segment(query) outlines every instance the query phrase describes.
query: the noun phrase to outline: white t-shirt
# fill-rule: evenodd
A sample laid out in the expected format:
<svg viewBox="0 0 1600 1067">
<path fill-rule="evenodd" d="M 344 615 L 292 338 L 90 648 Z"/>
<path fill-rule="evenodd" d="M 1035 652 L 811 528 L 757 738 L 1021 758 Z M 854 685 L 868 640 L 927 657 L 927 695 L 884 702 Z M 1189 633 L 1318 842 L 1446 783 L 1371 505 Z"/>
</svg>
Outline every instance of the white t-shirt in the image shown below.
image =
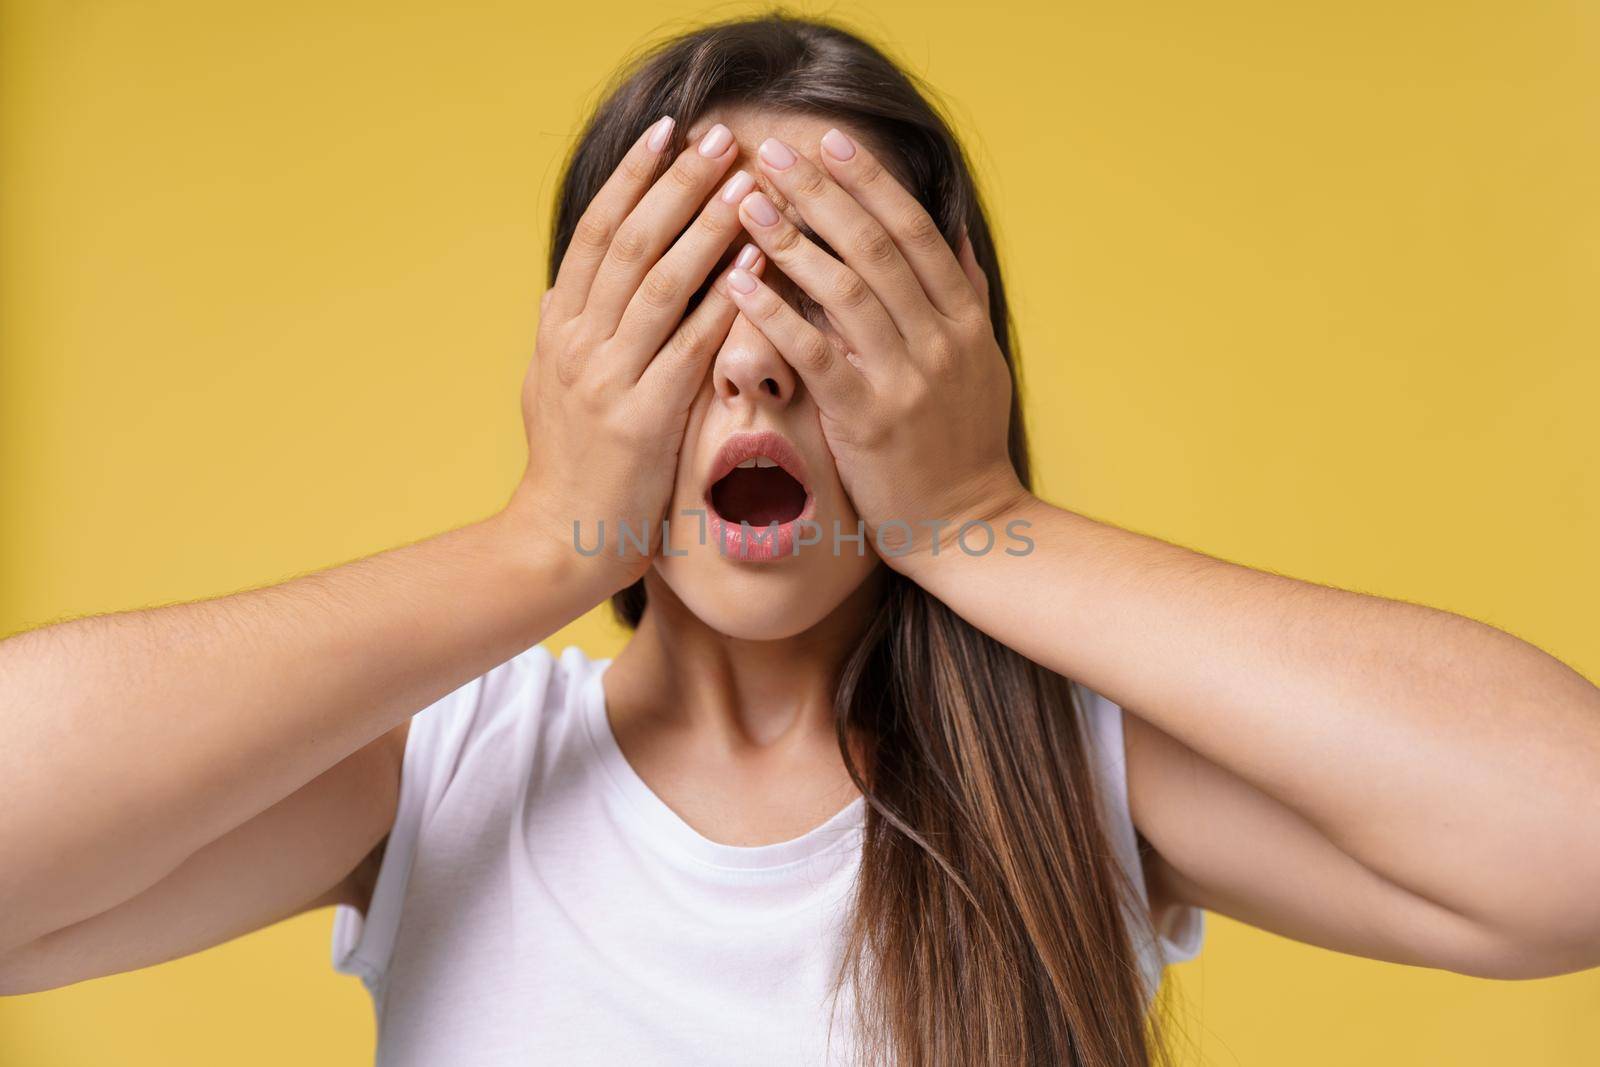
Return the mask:
<svg viewBox="0 0 1600 1067">
<path fill-rule="evenodd" d="M 860 798 L 800 838 L 758 847 L 729 846 L 706 839 L 672 811 L 631 768 L 610 731 L 600 679 L 610 660 L 591 660 L 573 646 L 557 657 L 536 645 L 416 714 L 406 742 L 397 812 L 367 914 L 339 905 L 333 929 L 333 966 L 363 979 L 378 1015 L 378 1067 L 523 1067 L 540 1064 L 811 1064 L 848 1061 L 850 997 L 830 998 L 845 907 L 858 861 L 865 804 Z M 1085 689 L 1086 725 L 1112 843 L 1139 892 L 1137 907 L 1148 907 L 1126 795 L 1121 710 Z M 1184 908 L 1153 943 L 1133 932 L 1148 992 L 1153 995 L 1164 963 L 1194 957 L 1203 939 L 1203 911 Z"/>
</svg>

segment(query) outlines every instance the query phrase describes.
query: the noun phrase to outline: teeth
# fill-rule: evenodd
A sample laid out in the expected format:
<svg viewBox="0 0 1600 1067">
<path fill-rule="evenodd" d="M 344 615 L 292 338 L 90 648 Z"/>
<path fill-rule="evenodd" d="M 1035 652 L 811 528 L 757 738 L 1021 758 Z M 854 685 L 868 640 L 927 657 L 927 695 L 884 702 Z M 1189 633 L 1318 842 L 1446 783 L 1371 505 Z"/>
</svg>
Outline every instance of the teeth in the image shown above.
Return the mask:
<svg viewBox="0 0 1600 1067">
<path fill-rule="evenodd" d="M 736 466 L 740 469 L 751 469 L 757 466 L 756 460 L 752 458 L 741 462 Z"/>
<path fill-rule="evenodd" d="M 764 456 L 758 456 L 738 463 L 737 467 L 741 469 L 764 468 L 771 468 L 779 466 L 776 461 Z"/>
</svg>

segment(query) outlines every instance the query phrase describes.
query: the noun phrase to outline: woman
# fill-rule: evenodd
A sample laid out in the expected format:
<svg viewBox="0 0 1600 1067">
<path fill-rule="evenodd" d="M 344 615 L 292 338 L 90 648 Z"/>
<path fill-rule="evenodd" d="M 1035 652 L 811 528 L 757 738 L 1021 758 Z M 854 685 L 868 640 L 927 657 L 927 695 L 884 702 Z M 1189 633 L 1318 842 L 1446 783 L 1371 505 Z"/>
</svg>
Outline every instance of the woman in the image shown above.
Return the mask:
<svg viewBox="0 0 1600 1067">
<path fill-rule="evenodd" d="M 0 645 L 9 740 L 0 755 L 0 990 L 40 989 L 173 958 L 310 908 L 337 903 L 335 961 L 373 991 L 384 1064 L 865 1062 L 1136 1064 L 1161 1058 L 1146 1010 L 1165 962 L 1197 952 L 1205 907 L 1335 950 L 1501 978 L 1555 974 L 1600 964 L 1600 694 L 1574 672 L 1518 639 L 1457 616 L 1261 574 L 1098 523 L 1033 497 L 1011 366 L 1007 307 L 986 219 L 954 137 L 904 74 L 861 40 L 822 24 L 770 16 L 715 26 L 669 41 L 632 68 L 593 116 L 563 178 L 536 351 L 523 394 L 531 460 L 505 509 L 484 521 L 332 570 L 218 600 L 60 623 Z M 613 664 L 538 643 L 607 596 L 637 632 Z"/>
</svg>

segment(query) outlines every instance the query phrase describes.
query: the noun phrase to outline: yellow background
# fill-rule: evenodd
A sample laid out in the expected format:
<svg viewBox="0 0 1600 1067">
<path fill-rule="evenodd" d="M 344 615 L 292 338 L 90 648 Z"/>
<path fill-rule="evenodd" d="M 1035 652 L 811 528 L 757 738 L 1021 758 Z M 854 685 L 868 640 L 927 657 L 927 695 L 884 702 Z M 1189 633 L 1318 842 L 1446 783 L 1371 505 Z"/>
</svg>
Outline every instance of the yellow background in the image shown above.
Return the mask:
<svg viewBox="0 0 1600 1067">
<path fill-rule="evenodd" d="M 1498 624 L 1599 676 L 1600 478 L 1597 456 L 1600 128 L 1596 6 L 1565 3 L 941 3 L 889 0 L 866 7 L 803 7 L 862 27 L 947 94 L 990 199 L 1019 322 L 1028 404 L 1046 496 L 1089 513 L 1261 567 L 1448 607 Z M 624 52 L 699 15 L 748 10 L 659 3 L 81 3 L 6 4 L 0 46 L 3 188 L 0 288 L 0 631 L 20 630 L 58 617 L 217 594 L 337 562 L 480 517 L 503 500 L 523 461 L 516 388 L 530 350 L 554 179 L 577 124 Z M 1510 985 L 1342 957 L 1213 918 L 1203 958 L 1176 969 L 1188 1064 L 1592 1064 L 1600 1047 L 1600 972 Z M 172 965 L 0 1003 L 0 1065 L 355 1064 L 371 1057 L 372 1015 L 360 983 L 330 971 L 327 910 Z M 609 653 L 619 635 L 595 615 L 555 638 Z"/>
</svg>

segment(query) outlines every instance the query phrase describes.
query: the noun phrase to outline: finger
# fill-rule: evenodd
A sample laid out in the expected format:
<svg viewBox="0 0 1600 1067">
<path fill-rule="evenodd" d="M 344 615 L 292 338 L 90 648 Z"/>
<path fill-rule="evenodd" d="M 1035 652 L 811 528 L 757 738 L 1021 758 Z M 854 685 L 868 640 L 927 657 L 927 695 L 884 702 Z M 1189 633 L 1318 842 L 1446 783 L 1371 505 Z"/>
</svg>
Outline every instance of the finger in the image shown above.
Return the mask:
<svg viewBox="0 0 1600 1067">
<path fill-rule="evenodd" d="M 887 228 L 934 305 L 947 316 L 955 318 L 971 312 L 976 296 L 937 224 L 913 195 L 865 148 L 834 127 L 821 137 L 821 159 L 833 178 Z"/>
<path fill-rule="evenodd" d="M 702 204 L 737 153 L 733 135 L 726 125 L 716 122 L 698 143 L 683 150 L 669 169 L 650 188 L 619 227 L 598 270 L 584 308 L 584 316 L 603 337 L 612 336 L 645 275 Z"/>
<path fill-rule="evenodd" d="M 811 228 L 852 269 L 867 281 L 903 337 L 912 338 L 934 310 L 918 279 L 887 229 L 823 170 L 781 140 L 770 137 L 761 144 L 757 154 L 763 171 Z"/>
<path fill-rule="evenodd" d="M 961 240 L 958 250 L 958 260 L 978 298 L 987 317 L 990 307 L 988 278 L 977 261 L 969 235 L 963 223 Z"/>
<path fill-rule="evenodd" d="M 737 204 L 755 186 L 755 178 L 742 169 L 735 172 L 660 260 L 647 272 L 626 307 L 613 339 L 620 358 L 634 360 L 633 375 L 637 377 L 678 323 L 692 295 L 700 288 L 735 238 L 742 233 Z"/>
<path fill-rule="evenodd" d="M 696 308 L 682 321 L 640 377 L 640 384 L 654 383 L 672 399 L 687 404 L 701 384 L 711 360 L 722 344 L 739 309 L 733 301 L 728 287 L 729 275 L 738 268 L 758 275 L 767 263 L 755 244 L 746 244 L 732 265 L 718 276 Z"/>
<path fill-rule="evenodd" d="M 827 312 L 848 347 L 859 353 L 886 353 L 902 349 L 905 340 L 875 293 L 860 275 L 816 246 L 796 225 L 780 214 L 766 194 L 756 190 L 745 197 L 740 206 L 740 219 L 772 263 Z"/>
<path fill-rule="evenodd" d="M 597 270 L 609 248 L 618 226 L 649 188 L 661 153 L 668 143 L 674 122 L 671 116 L 664 116 L 642 133 L 591 201 L 576 224 L 558 271 L 550 303 L 550 312 L 560 319 L 574 318 L 583 308 Z"/>
<path fill-rule="evenodd" d="M 824 414 L 840 413 L 860 405 L 870 384 L 854 356 L 809 322 L 767 285 L 750 273 L 737 268 L 728 275 L 728 292 L 738 309 L 774 346 L 785 360 L 797 371 Z"/>
</svg>

